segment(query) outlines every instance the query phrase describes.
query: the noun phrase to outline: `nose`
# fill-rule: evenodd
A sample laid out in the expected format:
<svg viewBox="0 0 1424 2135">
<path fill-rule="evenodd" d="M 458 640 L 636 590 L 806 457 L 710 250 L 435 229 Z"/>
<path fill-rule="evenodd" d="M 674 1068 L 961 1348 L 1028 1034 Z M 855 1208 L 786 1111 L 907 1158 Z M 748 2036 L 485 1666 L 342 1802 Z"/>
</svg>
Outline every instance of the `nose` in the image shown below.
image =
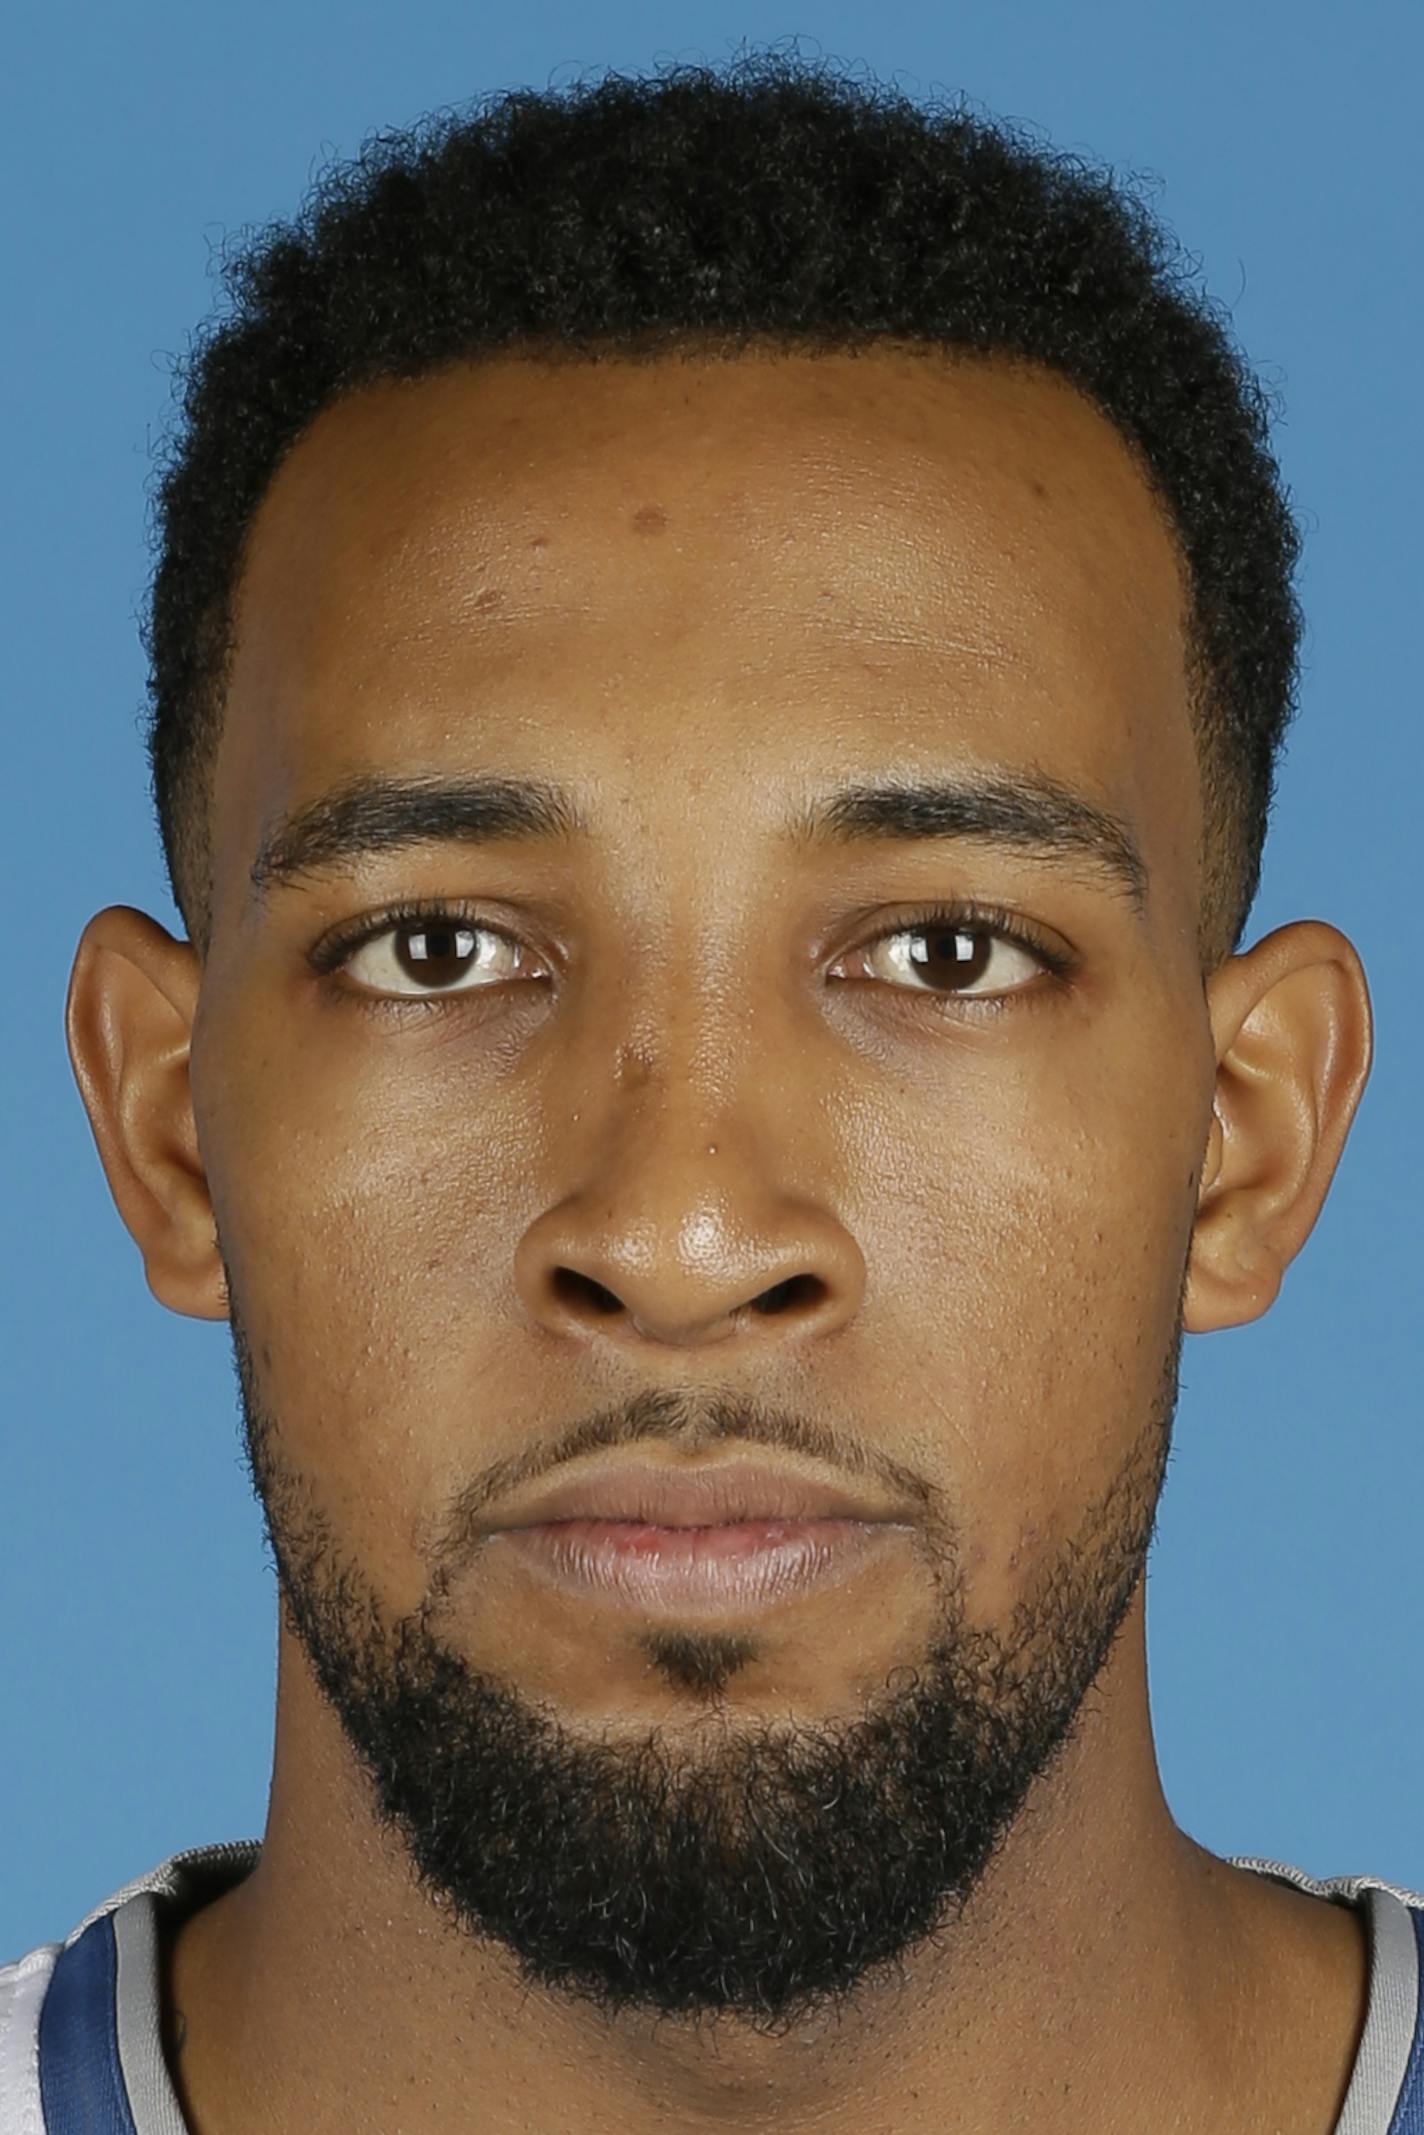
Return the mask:
<svg viewBox="0 0 1424 2135">
<path fill-rule="evenodd" d="M 856 1240 L 825 1197 L 779 1183 L 761 1148 L 726 1127 L 682 1133 L 669 1113 L 656 1125 L 643 1115 L 630 1132 L 615 1140 L 584 1184 L 534 1219 L 516 1248 L 515 1282 L 523 1306 L 543 1328 L 567 1338 L 686 1349 L 734 1341 L 783 1344 L 837 1331 L 855 1317 L 865 1289 L 866 1265 Z"/>
</svg>

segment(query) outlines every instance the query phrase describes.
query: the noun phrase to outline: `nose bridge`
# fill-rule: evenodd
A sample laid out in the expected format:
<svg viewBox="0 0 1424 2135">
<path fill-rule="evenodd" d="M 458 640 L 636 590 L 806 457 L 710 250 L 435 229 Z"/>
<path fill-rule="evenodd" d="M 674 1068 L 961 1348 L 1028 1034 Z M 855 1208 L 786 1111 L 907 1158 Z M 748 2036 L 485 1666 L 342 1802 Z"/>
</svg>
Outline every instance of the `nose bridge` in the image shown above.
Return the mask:
<svg viewBox="0 0 1424 2135">
<path fill-rule="evenodd" d="M 610 1239 L 622 1222 L 664 1250 L 695 1239 L 691 1257 L 704 1261 L 718 1237 L 770 1227 L 769 1203 L 792 1190 L 790 1148 L 783 1140 L 778 1162 L 770 1146 L 778 1141 L 775 1094 L 759 1084 L 753 1066 L 769 1040 L 765 1017 L 748 1008 L 733 1016 L 710 984 L 660 1016 L 640 1003 L 633 1026 L 615 1033 L 590 1064 L 590 1094 L 599 1135 L 594 1167 L 598 1194 L 611 1209 Z"/>
<path fill-rule="evenodd" d="M 594 1088 L 603 1079 L 614 1126 L 621 1121 L 656 1122 L 659 1131 L 700 1131 L 734 1115 L 743 1099 L 742 1084 L 755 1041 L 766 1037 L 766 1009 L 750 997 L 759 990 L 754 979 L 744 983 L 739 1001 L 732 1003 L 718 975 L 704 962 L 690 982 L 686 974 L 630 990 L 610 1029 L 594 1035 L 589 1066 Z"/>
<path fill-rule="evenodd" d="M 669 1192 L 681 1203 L 695 1197 L 698 1178 L 710 1199 L 734 1201 L 747 1214 L 759 1191 L 776 1196 L 825 1190 L 835 1153 L 823 1140 L 827 1122 L 808 1089 L 800 1102 L 794 1077 L 772 1071 L 771 1063 L 792 1060 L 806 1041 L 786 992 L 740 958 L 708 950 L 694 970 L 647 971 L 644 984 L 630 986 L 602 1033 L 593 1033 L 585 1070 L 595 1115 L 601 1116 L 608 1185 L 636 1196 Z"/>
<path fill-rule="evenodd" d="M 794 1033 L 771 1028 L 781 1008 L 727 1002 L 710 973 L 704 985 L 682 989 L 664 1012 L 638 987 L 587 1032 L 577 1077 L 581 1131 L 571 1139 L 568 1170 L 554 1156 L 555 1196 L 520 1240 L 516 1280 L 527 1307 L 558 1330 L 686 1346 L 777 1323 L 780 1334 L 840 1324 L 857 1307 L 865 1281 L 860 1251 L 836 1211 L 835 1159 L 814 1099 L 794 1096 L 792 1079 L 769 1070 L 770 1056 L 794 1046 Z"/>
</svg>

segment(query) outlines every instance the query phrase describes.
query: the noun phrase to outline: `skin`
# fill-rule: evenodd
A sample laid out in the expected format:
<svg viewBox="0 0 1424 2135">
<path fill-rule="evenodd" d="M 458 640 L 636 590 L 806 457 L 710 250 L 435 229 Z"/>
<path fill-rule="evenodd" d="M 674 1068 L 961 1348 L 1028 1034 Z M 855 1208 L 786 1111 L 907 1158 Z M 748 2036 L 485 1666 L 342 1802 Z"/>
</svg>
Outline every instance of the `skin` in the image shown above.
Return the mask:
<svg viewBox="0 0 1424 2135">
<path fill-rule="evenodd" d="M 392 1614 L 419 1601 L 433 1521 L 472 1474 L 554 1438 L 571 1417 L 643 1390 L 736 1386 L 899 1463 L 955 1514 L 971 1611 L 998 1627 L 1123 1463 L 1150 1408 L 1180 1302 L 1190 1334 L 1244 1324 L 1266 1311 L 1319 1213 L 1370 1066 L 1369 992 L 1352 944 L 1318 920 L 1286 926 L 1201 976 L 1201 821 L 1175 544 L 1127 447 L 1067 385 L 1044 374 L 881 349 L 870 355 L 546 366 L 508 361 L 354 395 L 322 416 L 277 473 L 247 551 L 212 811 L 214 930 L 208 959 L 137 910 L 110 907 L 85 928 L 70 987 L 69 1046 L 113 1194 L 159 1300 L 180 1314 L 226 1316 L 217 1230 L 288 1457 Z M 195 2135 L 465 2128 L 475 2099 L 509 2132 L 667 2129 L 1320 2131 L 1334 2126 L 1363 2020 L 1367 1953 L 1353 1914 L 1224 1866 L 1172 1822 L 1152 1752 L 1141 1588 L 1076 1730 L 953 1931 L 843 2013 L 783 2037 L 593 2016 L 572 1999 L 525 1994 L 501 1950 L 445 1933 L 368 1804 L 344 1738 L 283 1624 L 273 1795 L 262 1864 L 179 1935 L 169 1978 L 177 2082 Z M 1080 858 L 977 839 L 818 849 L 785 836 L 788 811 L 849 777 L 950 776 L 988 767 L 1044 770 L 1128 823 L 1150 871 L 1145 912 Z M 574 789 L 589 837 L 392 850 L 253 896 L 248 872 L 264 834 L 339 779 L 368 770 L 541 776 Z M 579 1726 L 699 1727 L 700 1698 L 646 1661 L 632 1616 L 597 1620 L 505 1571 L 470 1583 L 461 1648 Z M 730 1714 L 844 1715 L 925 1636 L 932 1592 L 910 1552 L 762 1619 L 724 1693 Z M 378 1005 L 305 961 L 331 925 L 418 894 L 470 901 L 558 975 L 466 994 L 443 1012 Z M 951 897 L 1022 913 L 1078 960 L 1062 986 L 1021 958 L 997 965 L 998 1007 L 934 999 L 854 952 Z M 745 1310 L 769 1285 L 811 1277 L 781 1314 Z"/>
</svg>

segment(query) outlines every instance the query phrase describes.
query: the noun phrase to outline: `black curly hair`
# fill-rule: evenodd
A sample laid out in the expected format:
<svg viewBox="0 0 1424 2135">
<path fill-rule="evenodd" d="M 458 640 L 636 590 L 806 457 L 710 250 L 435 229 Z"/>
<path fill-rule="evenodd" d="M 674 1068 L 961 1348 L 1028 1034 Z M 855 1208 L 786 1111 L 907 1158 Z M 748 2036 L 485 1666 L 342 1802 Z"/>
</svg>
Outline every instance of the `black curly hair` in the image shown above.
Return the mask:
<svg viewBox="0 0 1424 2135">
<path fill-rule="evenodd" d="M 734 61 L 499 95 L 405 133 L 384 133 L 317 184 L 298 218 L 251 237 L 223 266 L 230 307 L 199 335 L 181 370 L 181 417 L 157 490 L 157 558 L 144 640 L 152 668 L 148 739 L 156 813 L 173 895 L 193 941 L 206 955 L 211 919 L 209 792 L 231 639 L 231 605 L 248 528 L 280 461 L 321 410 L 352 388 L 502 351 L 574 358 L 671 356 L 691 345 L 729 355 L 757 346 L 852 350 L 888 340 L 1043 364 L 1074 383 L 1128 439 L 1175 532 L 1187 584 L 1191 675 L 1206 819 L 1201 943 L 1205 969 L 1238 947 L 1256 890 L 1280 747 L 1293 710 L 1300 620 L 1292 584 L 1299 543 L 1268 441 L 1268 400 L 1182 254 L 1133 188 L 955 104 L 920 103 L 844 69 L 772 51 Z"/>
</svg>

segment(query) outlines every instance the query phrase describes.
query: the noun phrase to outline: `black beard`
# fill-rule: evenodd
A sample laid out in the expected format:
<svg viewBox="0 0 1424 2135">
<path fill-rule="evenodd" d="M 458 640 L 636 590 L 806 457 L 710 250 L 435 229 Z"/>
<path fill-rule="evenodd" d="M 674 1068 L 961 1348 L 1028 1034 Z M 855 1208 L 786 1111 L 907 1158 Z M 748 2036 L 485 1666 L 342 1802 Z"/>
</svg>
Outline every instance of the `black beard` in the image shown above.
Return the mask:
<svg viewBox="0 0 1424 2135">
<path fill-rule="evenodd" d="M 1008 1636 L 969 1622 L 957 1574 L 941 1572 L 939 1625 L 917 1668 L 898 1668 L 855 1718 L 824 1723 L 740 1722 L 726 1712 L 713 1747 L 678 1751 L 658 1729 L 616 1739 L 579 1734 L 469 1664 L 437 1635 L 438 1599 L 393 1623 L 333 1536 L 306 1483 L 280 1464 L 280 1432 L 260 1401 L 251 1352 L 235 1307 L 230 1318 L 252 1476 L 264 1512 L 288 1621 L 369 1780 L 377 1819 L 399 1832 L 422 1888 L 466 1932 L 504 1946 L 526 1983 L 577 1997 L 611 2015 L 627 2008 L 662 2016 L 735 2015 L 766 2035 L 783 2034 L 936 1937 L 968 1901 L 1038 1781 L 1063 1747 L 1145 1571 L 1170 1440 L 1182 1335 L 1179 1321 L 1153 1416 L 1109 1489 L 1016 1611 Z M 741 1636 L 667 1631 L 643 1640 L 667 1679 L 699 1693 L 720 1688 L 747 1650 Z M 747 1435 L 747 1409 L 721 1402 L 716 1413 L 725 1436 Z M 633 1405 L 667 1436 L 671 1396 Z M 641 1434 L 624 1416 L 619 1440 Z"/>
</svg>

